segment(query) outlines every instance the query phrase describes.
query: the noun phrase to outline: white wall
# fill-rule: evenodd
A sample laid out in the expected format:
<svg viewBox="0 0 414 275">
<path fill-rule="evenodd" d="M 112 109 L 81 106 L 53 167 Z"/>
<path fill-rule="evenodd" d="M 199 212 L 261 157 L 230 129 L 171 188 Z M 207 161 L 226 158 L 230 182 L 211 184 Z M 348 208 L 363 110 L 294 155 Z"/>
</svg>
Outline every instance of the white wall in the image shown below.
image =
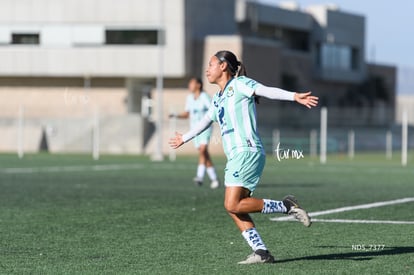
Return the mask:
<svg viewBox="0 0 414 275">
<path fill-rule="evenodd" d="M 398 95 L 396 99 L 396 119 L 397 123 L 401 123 L 402 121 L 402 114 L 404 110 L 406 110 L 408 114 L 408 120 L 409 124 L 414 126 L 414 95 Z"/>
<path fill-rule="evenodd" d="M 85 76 L 125 76 L 154 77 L 158 72 L 158 45 L 104 45 L 105 29 L 112 28 L 141 29 L 161 29 L 165 28 L 166 38 L 164 57 L 164 72 L 166 77 L 181 77 L 185 74 L 184 17 L 184 0 L 30 0 L 1 0 L 0 5 L 0 71 L 0 76 Z M 35 32 L 40 34 L 40 45 L 11 45 L 11 33 Z M 164 3 L 164 27 L 160 25 L 160 3 Z"/>
</svg>

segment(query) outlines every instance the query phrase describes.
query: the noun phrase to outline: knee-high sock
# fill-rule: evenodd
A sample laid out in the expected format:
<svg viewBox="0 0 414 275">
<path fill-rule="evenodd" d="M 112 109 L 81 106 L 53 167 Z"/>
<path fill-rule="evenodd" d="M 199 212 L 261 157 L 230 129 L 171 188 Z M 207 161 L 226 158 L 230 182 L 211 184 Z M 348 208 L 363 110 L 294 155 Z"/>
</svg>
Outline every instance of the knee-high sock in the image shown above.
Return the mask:
<svg viewBox="0 0 414 275">
<path fill-rule="evenodd" d="M 254 252 L 255 251 L 259 249 L 263 250 L 267 250 L 266 245 L 265 247 L 264 243 L 256 229 L 257 228 L 251 228 L 242 232 L 242 235 L 245 239 Z"/>
</svg>

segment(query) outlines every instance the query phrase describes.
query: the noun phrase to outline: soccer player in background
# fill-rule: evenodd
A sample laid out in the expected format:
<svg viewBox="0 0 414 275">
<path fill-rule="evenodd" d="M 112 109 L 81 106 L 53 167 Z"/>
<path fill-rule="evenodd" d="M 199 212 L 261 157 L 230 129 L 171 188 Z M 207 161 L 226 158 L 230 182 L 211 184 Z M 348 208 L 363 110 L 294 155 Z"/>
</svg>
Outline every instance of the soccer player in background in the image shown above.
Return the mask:
<svg viewBox="0 0 414 275">
<path fill-rule="evenodd" d="M 185 111 L 179 114 L 171 114 L 170 117 L 175 117 L 181 119 L 190 119 L 190 128 L 194 128 L 197 124 L 205 115 L 209 109 L 211 100 L 207 93 L 203 91 L 203 84 L 201 79 L 193 77 L 189 81 L 188 88 L 191 93 L 187 96 L 186 100 Z M 206 171 L 211 181 L 210 188 L 215 189 L 219 187 L 219 183 L 215 169 L 208 150 L 208 144 L 210 140 L 212 131 L 212 127 L 210 126 L 202 133 L 194 138 L 194 144 L 199 153 L 198 165 L 196 175 L 194 181 L 196 185 L 201 186 L 204 179 L 205 173 Z"/>
<path fill-rule="evenodd" d="M 175 137 L 170 139 L 170 146 L 176 149 L 210 127 L 212 121 L 219 122 L 223 143 L 224 151 L 228 160 L 225 169 L 225 195 L 224 204 L 225 208 L 254 252 L 238 264 L 273 263 L 275 260 L 261 238 L 249 213 L 259 212 L 267 214 L 272 213 L 283 213 L 292 215 L 306 226 L 310 226 L 311 222 L 307 212 L 299 206 L 294 196 L 287 196 L 280 201 L 271 199 L 258 199 L 251 196 L 259 182 L 265 163 L 265 154 L 261 140 L 257 131 L 255 102 L 258 96 L 276 100 L 282 100 L 295 101 L 309 108 L 317 106 L 318 98 L 311 95 L 311 92 L 303 93 L 290 92 L 277 88 L 267 87 L 245 76 L 246 71 L 243 65 L 231 51 L 219 51 L 210 59 L 206 73 L 209 82 L 219 85 L 220 90 L 214 96 L 208 112 L 195 127 L 185 134 L 176 133 Z"/>
</svg>

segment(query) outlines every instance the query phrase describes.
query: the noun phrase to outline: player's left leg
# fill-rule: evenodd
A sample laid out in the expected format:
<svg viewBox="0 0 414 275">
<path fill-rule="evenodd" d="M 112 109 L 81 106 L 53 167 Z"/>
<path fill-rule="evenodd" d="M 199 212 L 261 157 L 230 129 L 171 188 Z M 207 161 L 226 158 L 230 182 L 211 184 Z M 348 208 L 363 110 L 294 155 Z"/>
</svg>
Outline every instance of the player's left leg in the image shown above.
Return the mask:
<svg viewBox="0 0 414 275">
<path fill-rule="evenodd" d="M 215 169 L 208 150 L 208 145 L 210 141 L 211 135 L 211 130 L 206 130 L 198 136 L 197 137 L 199 148 L 200 157 L 202 154 L 202 159 L 200 159 L 199 163 L 201 163 L 205 166 L 205 170 L 207 173 L 211 181 L 210 188 L 215 189 L 219 187 L 219 183 Z"/>
<path fill-rule="evenodd" d="M 205 151 L 205 141 L 204 143 L 202 138 L 201 140 L 201 136 L 198 136 L 193 139 L 194 145 L 198 152 L 198 163 L 196 172 L 196 176 L 193 180 L 194 182 L 197 186 L 201 186 L 203 183 L 204 177 L 206 170 L 206 159 L 204 151 Z"/>
<path fill-rule="evenodd" d="M 219 187 L 219 183 L 217 175 L 212 161 L 208 150 L 208 146 L 206 143 L 205 148 L 204 154 L 205 158 L 205 161 L 206 171 L 211 181 L 210 188 L 215 189 Z"/>
<path fill-rule="evenodd" d="M 274 258 L 268 250 L 256 229 L 254 223 L 249 214 L 245 213 L 237 213 L 233 207 L 239 203 L 236 202 L 249 198 L 250 192 L 249 190 L 242 187 L 226 187 L 225 200 L 225 207 L 228 213 L 231 217 L 241 232 L 246 241 L 253 251 L 253 253 L 245 260 L 238 263 L 241 264 L 269 263 L 275 262 Z M 256 202 L 252 201 L 253 205 Z"/>
<path fill-rule="evenodd" d="M 197 169 L 196 176 L 194 179 L 195 184 L 199 186 L 201 186 L 203 182 L 205 173 L 206 172 L 206 168 L 205 161 L 206 163 L 205 157 L 203 145 L 199 144 L 197 148 L 198 152 L 198 164 Z"/>
</svg>

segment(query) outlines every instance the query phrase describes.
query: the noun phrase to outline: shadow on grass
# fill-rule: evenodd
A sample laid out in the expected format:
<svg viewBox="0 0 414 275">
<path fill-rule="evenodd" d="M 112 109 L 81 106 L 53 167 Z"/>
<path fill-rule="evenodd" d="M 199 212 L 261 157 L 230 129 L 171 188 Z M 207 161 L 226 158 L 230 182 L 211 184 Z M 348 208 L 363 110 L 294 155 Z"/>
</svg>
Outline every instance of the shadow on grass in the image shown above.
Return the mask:
<svg viewBox="0 0 414 275">
<path fill-rule="evenodd" d="M 370 260 L 375 257 L 382 256 L 397 255 L 414 253 L 414 247 L 389 247 L 382 250 L 369 250 L 359 251 L 344 253 L 340 253 L 326 254 L 310 256 L 301 257 L 288 259 L 277 260 L 277 263 L 289 262 L 307 260 L 344 260 L 363 261 Z"/>
</svg>

